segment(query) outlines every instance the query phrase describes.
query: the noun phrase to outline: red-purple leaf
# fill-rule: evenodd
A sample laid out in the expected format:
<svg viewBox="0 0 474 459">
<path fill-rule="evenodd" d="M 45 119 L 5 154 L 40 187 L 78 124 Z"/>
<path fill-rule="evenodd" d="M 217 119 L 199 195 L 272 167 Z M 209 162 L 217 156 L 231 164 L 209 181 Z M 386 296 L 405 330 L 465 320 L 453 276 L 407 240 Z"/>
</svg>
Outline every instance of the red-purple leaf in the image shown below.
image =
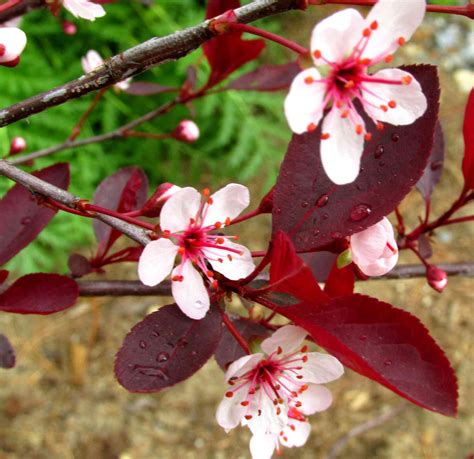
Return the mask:
<svg viewBox="0 0 474 459">
<path fill-rule="evenodd" d="M 276 65 L 264 65 L 251 72 L 243 74 L 231 82 L 227 85 L 228 89 L 262 91 L 276 91 L 288 88 L 296 75 L 301 71 L 301 69 L 297 62 L 289 62 L 291 63 Z"/>
<path fill-rule="evenodd" d="M 142 169 L 133 166 L 121 169 L 101 182 L 94 193 L 93 202 L 96 205 L 119 212 L 128 212 L 139 209 L 143 205 L 147 198 L 148 180 Z M 102 248 L 105 253 L 120 236 L 121 233 L 107 225 L 95 219 L 93 224 L 96 237 Z"/>
<path fill-rule="evenodd" d="M 230 332 L 225 327 L 222 336 L 215 354 L 216 361 L 223 371 L 226 371 L 229 365 L 233 362 L 246 354 L 245 352 Z M 271 332 L 268 329 L 261 325 L 248 319 L 242 318 L 232 319 L 233 324 L 243 338 L 248 341 L 255 337 L 267 338 Z"/>
<path fill-rule="evenodd" d="M 4 283 L 7 278 L 8 278 L 9 272 L 8 270 L 0 269 L 0 285 Z"/>
<path fill-rule="evenodd" d="M 328 294 L 332 298 L 349 295 L 353 293 L 355 285 L 355 279 L 354 266 L 352 263 L 342 268 L 337 268 L 337 259 L 333 265 L 324 287 L 324 292 Z"/>
<path fill-rule="evenodd" d="M 338 186 L 331 182 L 323 170 L 320 158 L 320 128 L 314 132 L 301 135 L 294 135 L 281 168 L 274 194 L 273 233 L 282 230 L 291 236 L 297 251 L 308 251 L 330 246 L 336 241 L 362 230 L 376 223 L 395 208 L 421 176 L 426 165 L 432 146 L 438 110 L 439 84 L 435 67 L 426 65 L 404 67 L 420 82 L 428 101 L 428 108 L 424 115 L 410 126 L 398 126 L 386 125 L 384 130 L 374 132 L 372 140 L 366 143 L 360 174 L 352 184 Z M 373 126 L 372 122 L 365 117 L 366 126 Z"/>
<path fill-rule="evenodd" d="M 21 185 L 17 184 L 7 192 L 7 193 L 0 201 L 0 266 L 4 264 L 35 239 L 38 235 L 55 215 L 56 211 L 45 207 L 39 206 L 36 199 L 31 192 Z M 33 173 L 37 177 L 43 180 L 61 188 L 66 189 L 69 184 L 69 165 L 64 163 L 59 163 L 41 170 Z"/>
<path fill-rule="evenodd" d="M 308 266 L 311 270 L 315 278 L 320 282 L 326 282 L 330 273 L 331 268 L 336 261 L 339 254 L 325 251 L 318 252 L 314 252 L 302 253 L 298 255 Z"/>
<path fill-rule="evenodd" d="M 331 303 L 317 307 L 309 303 L 278 309 L 278 312 L 307 330 L 318 344 L 326 349 L 344 364 L 359 373 L 382 384 L 401 396 L 422 407 L 449 416 L 455 416 L 457 409 L 457 381 L 453 370 L 448 360 L 422 323 L 414 316 L 405 311 L 371 297 L 356 294 L 334 299 Z"/>
<path fill-rule="evenodd" d="M 440 179 L 443 170 L 444 154 L 444 138 L 441 124 L 438 122 L 436 125 L 433 147 L 426 167 L 422 176 L 416 185 L 425 200 L 429 200 L 434 189 Z"/>
<path fill-rule="evenodd" d="M 469 96 L 465 111 L 463 130 L 465 149 L 462 165 L 462 169 L 466 187 L 469 189 L 474 189 L 474 89 L 472 89 Z"/>
<path fill-rule="evenodd" d="M 54 313 L 68 308 L 74 305 L 77 299 L 79 292 L 77 283 L 68 277 L 56 274 L 51 274 L 37 273 L 27 275 L 20 278 L 0 295 L 0 310 L 7 312 L 26 314 L 37 314 L 44 315 Z"/>
<path fill-rule="evenodd" d="M 93 267 L 88 259 L 80 254 L 74 253 L 69 256 L 68 261 L 68 267 L 70 271 L 72 276 L 77 278 L 85 276 L 93 271 Z"/>
<path fill-rule="evenodd" d="M 131 95 L 142 96 L 147 96 L 167 92 L 173 92 L 177 91 L 177 88 L 169 87 L 170 86 L 165 86 L 150 82 L 132 82 L 128 88 L 123 91 Z"/>
<path fill-rule="evenodd" d="M 211 74 L 207 84 L 210 88 L 226 78 L 230 74 L 245 64 L 257 58 L 265 46 L 265 41 L 260 39 L 248 40 L 241 40 L 242 32 L 230 32 L 218 36 L 204 43 L 203 46 L 204 53 L 211 67 Z M 210 19 L 228 11 L 240 7 L 240 0 L 209 0 L 206 14 L 206 18 Z"/>
<path fill-rule="evenodd" d="M 0 368 L 9 369 L 15 367 L 16 359 L 15 352 L 11 344 L 6 336 L 0 333 Z"/>
<path fill-rule="evenodd" d="M 218 306 L 212 305 L 206 316 L 200 320 L 193 320 L 184 315 L 176 305 L 172 304 L 164 307 L 158 311 L 149 315 L 142 321 L 134 326 L 125 339 L 116 357 L 115 368 L 115 373 L 119 383 L 131 392 L 156 392 L 189 378 L 202 367 L 215 352 L 222 334 L 222 327 L 221 314 Z"/>
</svg>

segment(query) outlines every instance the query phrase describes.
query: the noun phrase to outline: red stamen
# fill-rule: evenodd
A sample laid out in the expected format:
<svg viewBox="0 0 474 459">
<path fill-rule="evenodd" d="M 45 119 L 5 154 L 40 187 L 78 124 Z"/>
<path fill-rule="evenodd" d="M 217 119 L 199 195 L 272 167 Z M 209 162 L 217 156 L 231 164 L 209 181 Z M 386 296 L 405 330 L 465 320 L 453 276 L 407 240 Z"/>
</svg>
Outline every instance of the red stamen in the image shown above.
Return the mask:
<svg viewBox="0 0 474 459">
<path fill-rule="evenodd" d="M 388 110 L 388 107 L 385 105 L 380 105 L 380 108 L 385 112 L 389 111 Z"/>
<path fill-rule="evenodd" d="M 336 101 L 335 104 L 337 108 L 342 108 L 344 104 L 342 101 L 342 99 L 341 101 L 340 99 Z"/>
<path fill-rule="evenodd" d="M 225 242 L 224 238 L 220 237 L 216 239 L 216 243 L 219 244 L 223 244 Z"/>
<path fill-rule="evenodd" d="M 277 353 L 278 355 L 282 354 L 283 350 L 280 345 L 279 347 L 278 345 Z"/>
<path fill-rule="evenodd" d="M 367 28 L 363 30 L 363 36 L 365 37 L 369 37 L 371 34 L 371 30 L 368 28 Z"/>
<path fill-rule="evenodd" d="M 246 420 L 248 420 L 252 419 L 253 416 L 251 415 L 246 415 L 244 416 Z"/>
<path fill-rule="evenodd" d="M 208 205 L 212 205 L 213 204 L 213 200 L 212 197 L 209 197 L 206 202 L 207 202 Z"/>
<path fill-rule="evenodd" d="M 404 85 L 408 85 L 412 82 L 413 78 L 411 76 L 407 75 L 408 76 L 404 76 L 401 80 L 401 83 Z"/>
<path fill-rule="evenodd" d="M 358 124 L 355 129 L 357 134 L 359 135 L 363 133 L 363 129 L 362 125 Z"/>
<path fill-rule="evenodd" d="M 384 58 L 385 63 L 389 63 L 392 62 L 393 58 L 393 56 L 391 55 L 389 55 Z"/>
<path fill-rule="evenodd" d="M 397 250 L 387 242 L 386 246 L 393 252 L 391 253 L 395 253 L 393 254 L 397 253 Z"/>
<path fill-rule="evenodd" d="M 321 138 L 322 140 L 326 140 L 330 138 L 330 134 L 328 133 L 323 133 L 322 135 L 321 133 Z"/>
<path fill-rule="evenodd" d="M 204 188 L 202 191 L 202 195 L 207 196 L 209 196 L 210 192 L 209 188 Z"/>
<path fill-rule="evenodd" d="M 397 41 L 400 46 L 403 46 L 406 42 L 405 38 L 403 37 L 399 37 Z"/>
<path fill-rule="evenodd" d="M 218 229 L 222 227 L 222 223 L 220 222 L 216 222 L 214 225 L 216 229 Z"/>
<path fill-rule="evenodd" d="M 231 224 L 231 220 L 230 217 L 227 217 L 225 221 L 225 225 L 228 226 Z"/>
<path fill-rule="evenodd" d="M 307 352 L 308 348 L 307 344 L 306 346 L 305 344 L 300 350 L 300 352 L 304 353 Z"/>
<path fill-rule="evenodd" d="M 393 109 L 397 106 L 396 101 L 392 100 L 391 99 L 388 103 L 388 106 Z"/>
<path fill-rule="evenodd" d="M 232 256 L 229 254 L 227 254 L 227 257 L 229 261 L 232 261 Z"/>
<path fill-rule="evenodd" d="M 304 81 L 307 85 L 308 83 L 308 85 L 313 83 L 314 81 L 313 77 L 309 76 L 305 78 Z"/>
<path fill-rule="evenodd" d="M 316 50 L 313 52 L 313 56 L 317 59 L 321 58 L 322 54 L 321 54 L 320 50 Z"/>
<path fill-rule="evenodd" d="M 370 141 L 372 138 L 372 134 L 370 133 L 366 133 L 364 137 L 364 138 L 366 141 Z"/>
<path fill-rule="evenodd" d="M 351 80 L 347 82 L 344 86 L 345 89 L 352 89 L 355 85 L 354 81 L 352 80 Z"/>
<path fill-rule="evenodd" d="M 378 129 L 376 130 L 382 131 L 384 128 L 384 124 L 381 122 L 377 122 L 376 128 Z"/>
<path fill-rule="evenodd" d="M 241 405 L 244 406 L 244 407 L 249 405 L 249 402 L 248 401 L 245 401 L 241 402 Z"/>
<path fill-rule="evenodd" d="M 378 23 L 377 21 L 373 21 L 370 25 L 370 27 L 372 30 L 376 30 L 378 27 Z"/>
<path fill-rule="evenodd" d="M 232 391 L 229 391 L 225 393 L 225 396 L 228 398 L 232 398 L 234 394 Z"/>
<path fill-rule="evenodd" d="M 341 116 L 341 118 L 345 119 L 346 118 L 349 116 L 349 110 L 345 109 L 347 110 L 342 111 Z"/>
<path fill-rule="evenodd" d="M 164 230 L 163 233 L 163 237 L 165 238 L 169 238 L 171 233 L 170 232 L 169 230 Z"/>
<path fill-rule="evenodd" d="M 370 65 L 371 61 L 369 58 L 365 58 L 361 60 L 358 62 L 362 65 L 366 66 Z"/>
<path fill-rule="evenodd" d="M 317 128 L 316 124 L 312 123 L 309 123 L 307 127 L 307 131 L 309 132 L 313 132 Z"/>
</svg>

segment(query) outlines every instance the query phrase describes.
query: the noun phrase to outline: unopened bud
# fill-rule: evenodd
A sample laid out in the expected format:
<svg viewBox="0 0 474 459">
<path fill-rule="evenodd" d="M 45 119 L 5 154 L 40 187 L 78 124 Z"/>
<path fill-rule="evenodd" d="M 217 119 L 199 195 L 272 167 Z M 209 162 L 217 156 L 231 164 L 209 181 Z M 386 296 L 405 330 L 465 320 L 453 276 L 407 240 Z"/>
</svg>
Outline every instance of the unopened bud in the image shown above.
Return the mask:
<svg viewBox="0 0 474 459">
<path fill-rule="evenodd" d="M 62 28 L 64 33 L 68 35 L 75 35 L 77 32 L 77 26 L 73 23 L 69 21 L 66 20 L 62 22 Z"/>
<path fill-rule="evenodd" d="M 157 187 L 157 188 L 151 197 L 147 201 L 144 205 L 142 209 L 142 215 L 146 217 L 153 218 L 158 217 L 162 208 L 165 203 L 173 194 L 182 188 L 180 187 L 168 182 L 165 182 Z"/>
<path fill-rule="evenodd" d="M 196 123 L 190 120 L 182 120 L 178 125 L 174 131 L 173 136 L 178 140 L 185 142 L 191 143 L 197 141 L 200 135 L 200 131 Z"/>
<path fill-rule="evenodd" d="M 428 265 L 426 272 L 426 277 L 429 285 L 435 290 L 440 293 L 444 290 L 448 283 L 448 277 L 445 271 L 433 265 Z"/>
<path fill-rule="evenodd" d="M 26 148 L 27 144 L 25 139 L 22 137 L 14 137 L 11 143 L 10 148 L 9 155 L 15 155 L 22 152 Z"/>
</svg>

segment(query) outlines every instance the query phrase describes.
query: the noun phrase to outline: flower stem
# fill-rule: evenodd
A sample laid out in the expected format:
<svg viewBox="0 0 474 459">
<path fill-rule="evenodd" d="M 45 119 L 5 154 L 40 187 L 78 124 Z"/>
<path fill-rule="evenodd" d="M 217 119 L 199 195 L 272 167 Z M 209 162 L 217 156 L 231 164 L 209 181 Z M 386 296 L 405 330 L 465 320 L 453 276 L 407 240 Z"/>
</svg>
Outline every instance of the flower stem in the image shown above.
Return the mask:
<svg viewBox="0 0 474 459">
<path fill-rule="evenodd" d="M 304 55 L 309 54 L 309 50 L 294 42 L 280 36 L 264 30 L 246 24 L 240 23 L 229 23 L 225 25 L 232 31 L 238 31 L 245 32 L 262 37 L 266 39 L 277 43 L 295 52 L 300 55 Z"/>
<path fill-rule="evenodd" d="M 154 231 L 155 225 L 150 224 L 137 219 L 112 210 L 108 209 L 88 203 L 84 203 L 82 207 L 86 210 L 88 210 L 110 216 L 149 230 Z"/>
<path fill-rule="evenodd" d="M 238 217 L 231 221 L 230 225 L 231 225 L 245 221 L 261 214 L 262 213 L 258 208 L 254 210 Z"/>
<path fill-rule="evenodd" d="M 222 315 L 223 321 L 229 331 L 233 336 L 245 352 L 250 355 L 251 353 L 247 342 L 242 336 L 236 328 L 225 312 Z"/>
<path fill-rule="evenodd" d="M 87 109 L 82 115 L 78 122 L 74 127 L 71 134 L 68 139 L 68 141 L 72 141 L 76 139 L 79 135 L 84 124 L 105 93 L 108 89 L 108 87 L 99 90 L 96 94 L 94 98 Z"/>
<path fill-rule="evenodd" d="M 22 1 L 20 0 L 10 0 L 5 3 L 1 5 L 0 6 L 0 12 L 4 11 L 20 3 Z"/>
</svg>

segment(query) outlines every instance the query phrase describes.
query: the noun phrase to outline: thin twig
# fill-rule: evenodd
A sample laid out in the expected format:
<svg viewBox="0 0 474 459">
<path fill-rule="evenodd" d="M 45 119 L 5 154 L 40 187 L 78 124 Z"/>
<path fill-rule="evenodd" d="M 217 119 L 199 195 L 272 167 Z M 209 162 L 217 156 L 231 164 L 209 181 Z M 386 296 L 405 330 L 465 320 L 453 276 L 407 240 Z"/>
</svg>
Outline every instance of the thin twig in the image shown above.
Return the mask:
<svg viewBox="0 0 474 459">
<path fill-rule="evenodd" d="M 365 422 L 356 426 L 334 443 L 329 452 L 323 459 L 335 459 L 339 454 L 347 445 L 349 441 L 353 438 L 382 425 L 395 417 L 405 410 L 409 405 L 405 402 L 402 403 L 392 408 L 391 410 Z"/>
<path fill-rule="evenodd" d="M 155 37 L 108 59 L 103 65 L 89 73 L 67 83 L 0 110 L 0 128 L 44 110 L 109 86 L 169 61 L 181 58 L 196 49 L 206 41 L 214 37 L 215 33 L 208 27 L 209 19 L 197 25 L 180 31 L 164 37 Z M 246 23 L 294 9 L 299 9 L 304 2 L 300 0 L 257 0 L 234 11 L 239 22 Z"/>
<path fill-rule="evenodd" d="M 70 208 L 74 209 L 80 200 L 80 198 L 66 191 L 21 170 L 4 160 L 0 160 L 0 174 L 5 176 L 29 189 L 32 193 L 52 199 Z M 114 217 L 97 213 L 95 217 L 141 244 L 146 245 L 150 240 L 144 230 Z"/>
<path fill-rule="evenodd" d="M 167 296 L 171 295 L 171 285 L 168 280 L 155 287 L 147 287 L 139 281 L 124 281 L 120 280 L 104 281 L 83 281 L 78 281 L 81 296 Z M 370 278 L 370 280 L 389 279 L 403 279 L 424 277 L 426 268 L 422 265 L 400 265 L 385 276 Z M 437 265 L 451 276 L 461 276 L 474 277 L 474 263 L 461 263 L 459 264 L 443 264 Z M 262 281 L 269 278 L 265 275 L 261 275 Z"/>
</svg>

